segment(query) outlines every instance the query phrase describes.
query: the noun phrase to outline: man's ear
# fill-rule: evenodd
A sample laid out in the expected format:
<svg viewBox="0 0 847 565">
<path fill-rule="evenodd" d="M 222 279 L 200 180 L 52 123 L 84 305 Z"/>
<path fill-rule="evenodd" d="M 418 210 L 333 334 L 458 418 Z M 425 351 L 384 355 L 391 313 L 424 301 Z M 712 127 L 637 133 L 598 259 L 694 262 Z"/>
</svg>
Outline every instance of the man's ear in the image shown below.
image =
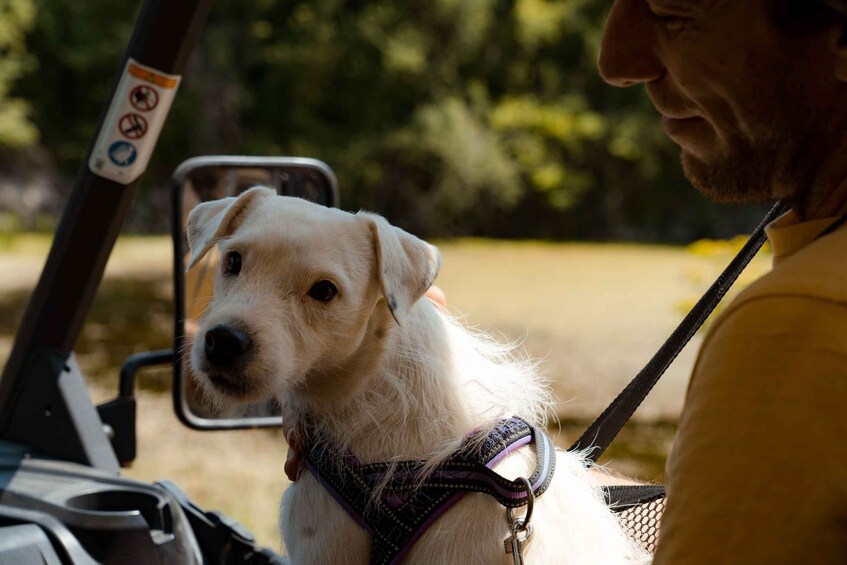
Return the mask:
<svg viewBox="0 0 847 565">
<path fill-rule="evenodd" d="M 262 198 L 276 194 L 273 190 L 262 187 L 254 187 L 237 197 L 229 197 L 200 204 L 193 209 L 189 215 L 187 229 L 187 236 L 190 252 L 190 260 L 186 270 L 193 268 L 208 252 L 217 242 L 235 232 L 246 216 L 246 212 L 252 203 Z"/>
<path fill-rule="evenodd" d="M 395 320 L 400 325 L 410 309 L 425 293 L 433 283 L 438 273 L 441 262 L 440 254 L 437 248 L 400 229 L 390 225 L 383 217 L 374 214 L 359 212 L 357 216 L 363 218 L 371 234 L 376 261 L 377 275 L 385 301 Z"/>
</svg>

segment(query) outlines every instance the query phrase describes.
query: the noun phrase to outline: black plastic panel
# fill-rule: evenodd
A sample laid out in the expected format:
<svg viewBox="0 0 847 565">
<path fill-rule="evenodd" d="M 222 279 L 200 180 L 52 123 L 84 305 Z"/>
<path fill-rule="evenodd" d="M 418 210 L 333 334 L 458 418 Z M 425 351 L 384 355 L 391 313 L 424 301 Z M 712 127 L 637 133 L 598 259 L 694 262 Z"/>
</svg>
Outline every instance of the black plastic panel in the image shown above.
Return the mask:
<svg viewBox="0 0 847 565">
<path fill-rule="evenodd" d="M 54 550 L 63 557 L 62 562 L 128 565 L 155 563 L 193 564 L 202 562 L 202 556 L 190 526 L 180 506 L 166 490 L 160 487 L 122 478 L 77 464 L 36 458 L 11 444 L 0 444 L 0 484 L 4 486 L 0 498 L 0 526 L 28 522 L 38 524 L 50 537 Z"/>
<path fill-rule="evenodd" d="M 29 524 L 0 527 L 0 563 L 23 565 L 61 565 L 62 561 L 56 553 L 45 532 L 35 525 Z"/>
</svg>

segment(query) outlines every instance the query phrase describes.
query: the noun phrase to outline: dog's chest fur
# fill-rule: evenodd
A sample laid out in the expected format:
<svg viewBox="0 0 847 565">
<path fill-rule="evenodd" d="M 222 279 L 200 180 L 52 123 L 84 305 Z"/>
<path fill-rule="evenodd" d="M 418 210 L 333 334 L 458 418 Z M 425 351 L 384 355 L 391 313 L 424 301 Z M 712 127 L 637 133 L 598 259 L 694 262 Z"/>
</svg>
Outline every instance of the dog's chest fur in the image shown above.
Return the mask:
<svg viewBox="0 0 847 565">
<path fill-rule="evenodd" d="M 530 363 L 513 361 L 503 348 L 472 335 L 437 311 L 426 299 L 413 306 L 403 325 L 395 329 L 379 368 L 351 403 L 321 419 L 327 431 L 365 463 L 393 459 L 443 459 L 459 445 L 472 429 L 515 414 L 537 424 L 548 399 Z M 595 492 L 577 456 L 559 452 L 556 475 L 550 488 L 538 501 L 533 519 L 535 533 L 525 555 L 528 563 L 623 563 L 626 556 L 638 555 Z M 370 552 L 370 537 L 307 470 L 287 491 L 283 499 L 280 520 L 286 546 L 293 563 L 368 563 Z M 502 542 L 508 535 L 504 509 L 488 495 L 469 494 L 436 521 L 410 551 L 405 563 L 510 563 L 512 558 L 505 553 Z M 534 465 L 532 449 L 523 449 L 500 462 L 495 470 L 509 479 L 530 474 Z"/>
<path fill-rule="evenodd" d="M 384 218 L 366 213 L 353 214 L 278 195 L 271 189 L 256 186 L 237 197 L 202 203 L 193 209 L 188 219 L 189 267 L 198 265 L 216 245 L 222 257 L 214 271 L 215 295 L 191 345 L 191 365 L 197 381 L 212 401 L 220 405 L 265 400 L 272 395 L 310 423 L 309 432 L 353 453 L 362 463 L 403 459 L 425 460 L 433 467 L 451 455 L 474 429 L 492 427 L 497 420 L 515 416 L 539 428 L 552 401 L 532 362 L 516 357 L 512 348 L 466 330 L 422 297 L 441 267 L 437 248 L 389 224 Z M 615 563 L 644 556 L 624 534 L 591 483 L 578 455 L 559 452 L 553 482 L 537 503 L 533 517 L 534 537 L 525 554 L 528 563 Z M 368 563 L 370 538 L 307 471 L 286 493 L 281 512 L 281 526 L 286 546 L 295 564 Z M 407 563 L 509 563 L 502 544 L 508 532 L 504 510 L 488 495 L 469 494 L 436 521 L 409 553 Z M 507 479 L 530 475 L 533 449 L 522 449 L 505 458 L 496 468 Z"/>
</svg>

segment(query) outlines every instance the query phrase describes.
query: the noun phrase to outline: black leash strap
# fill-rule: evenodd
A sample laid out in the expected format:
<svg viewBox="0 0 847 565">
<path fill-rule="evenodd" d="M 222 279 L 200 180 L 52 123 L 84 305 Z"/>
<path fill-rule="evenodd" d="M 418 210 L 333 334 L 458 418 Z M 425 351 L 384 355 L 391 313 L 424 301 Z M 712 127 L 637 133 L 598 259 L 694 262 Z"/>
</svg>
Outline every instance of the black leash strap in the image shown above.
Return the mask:
<svg viewBox="0 0 847 565">
<path fill-rule="evenodd" d="M 780 200 L 769 212 L 740 251 L 647 364 L 618 396 L 588 428 L 574 445 L 570 447 L 571 451 L 593 448 L 588 456 L 590 460 L 596 462 L 608 447 L 669 366 L 702 325 L 765 242 L 766 238 L 764 230 L 765 226 L 787 211 L 789 206 Z"/>
</svg>

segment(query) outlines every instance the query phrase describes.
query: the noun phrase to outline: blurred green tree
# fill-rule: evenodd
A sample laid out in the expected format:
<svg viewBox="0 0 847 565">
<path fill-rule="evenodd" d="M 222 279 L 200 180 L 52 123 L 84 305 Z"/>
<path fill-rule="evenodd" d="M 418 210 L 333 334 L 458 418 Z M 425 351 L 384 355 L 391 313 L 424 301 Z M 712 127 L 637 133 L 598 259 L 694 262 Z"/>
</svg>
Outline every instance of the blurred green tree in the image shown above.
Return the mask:
<svg viewBox="0 0 847 565">
<path fill-rule="evenodd" d="M 34 68 L 34 60 L 27 51 L 25 40 L 26 33 L 31 29 L 35 19 L 35 6 L 31 0 L 0 0 L 0 147 L 17 149 L 33 145 L 38 139 L 38 131 L 29 118 L 30 104 L 23 98 L 11 96 L 10 91 L 15 82 Z"/>
<path fill-rule="evenodd" d="M 216 0 L 198 49 L 194 53 L 147 177 L 150 183 L 162 188 L 167 174 L 182 158 L 203 153 L 301 154 L 326 160 L 338 173 L 345 208 L 365 208 L 384 213 L 396 223 L 425 236 L 470 234 L 507 237 L 681 240 L 732 233 L 747 225 L 745 215 L 726 214 L 695 194 L 681 177 L 676 148 L 665 138 L 656 115 L 642 89 L 617 90 L 604 85 L 595 70 L 603 21 L 609 5 L 605 0 Z M 79 166 L 138 7 L 138 0 L 89 0 L 85 3 L 38 0 L 38 17 L 28 41 L 40 71 L 22 80 L 17 94 L 30 102 L 44 143 L 68 175 Z M 151 210 L 167 199 L 146 195 Z"/>
</svg>

